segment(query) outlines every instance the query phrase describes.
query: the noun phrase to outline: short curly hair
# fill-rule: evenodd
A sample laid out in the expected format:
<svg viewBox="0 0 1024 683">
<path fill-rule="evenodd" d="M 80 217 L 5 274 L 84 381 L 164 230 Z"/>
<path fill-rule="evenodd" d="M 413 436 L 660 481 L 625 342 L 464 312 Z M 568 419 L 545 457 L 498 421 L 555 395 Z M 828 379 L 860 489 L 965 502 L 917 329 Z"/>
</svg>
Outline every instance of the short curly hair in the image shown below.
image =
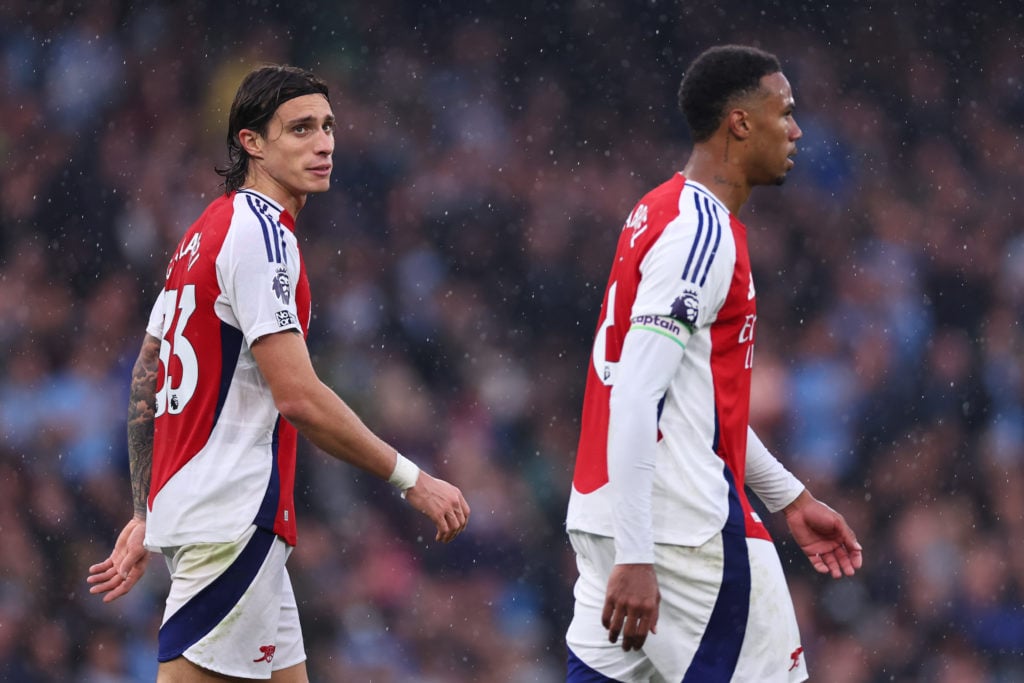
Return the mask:
<svg viewBox="0 0 1024 683">
<path fill-rule="evenodd" d="M 293 66 L 277 65 L 266 65 L 255 68 L 244 78 L 238 89 L 230 111 L 227 137 L 228 165 L 215 171 L 224 178 L 225 193 L 229 194 L 241 188 L 247 176 L 250 157 L 239 142 L 239 132 L 244 129 L 249 129 L 265 135 L 269 123 L 280 105 L 289 100 L 308 94 L 320 94 L 329 99 L 328 87 L 325 82 L 310 72 Z"/>
<path fill-rule="evenodd" d="M 679 106 L 686 120 L 694 143 L 704 142 L 710 139 L 721 123 L 728 104 L 736 98 L 755 91 L 759 86 L 762 77 L 781 71 L 781 65 L 776 56 L 757 48 L 739 45 L 724 45 L 710 48 L 702 53 L 693 61 L 682 79 L 678 94 Z"/>
</svg>

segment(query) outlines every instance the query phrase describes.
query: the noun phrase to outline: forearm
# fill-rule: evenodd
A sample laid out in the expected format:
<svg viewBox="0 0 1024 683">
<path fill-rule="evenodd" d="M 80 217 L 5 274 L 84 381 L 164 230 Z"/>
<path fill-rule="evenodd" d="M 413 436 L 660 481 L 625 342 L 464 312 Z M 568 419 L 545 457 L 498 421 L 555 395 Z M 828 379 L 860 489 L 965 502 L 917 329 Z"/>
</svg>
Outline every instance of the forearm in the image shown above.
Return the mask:
<svg viewBox="0 0 1024 683">
<path fill-rule="evenodd" d="M 262 338 L 252 346 L 252 353 L 272 392 L 278 411 L 310 441 L 328 454 L 384 479 L 388 479 L 394 470 L 397 460 L 396 451 L 373 433 L 340 397 L 320 380 L 312 366 L 303 338 L 298 333 L 282 332 Z"/>
<path fill-rule="evenodd" d="M 748 438 L 745 475 L 746 483 L 765 504 L 770 512 L 777 512 L 793 502 L 804 490 L 803 484 L 780 463 L 767 449 L 753 430 L 748 427 Z"/>
<path fill-rule="evenodd" d="M 396 461 L 396 450 L 372 432 L 352 409 L 328 387 L 317 379 L 315 386 L 300 402 L 283 406 L 283 414 L 306 438 L 323 451 L 337 458 L 383 479 L 388 479 L 394 469 Z"/>
<path fill-rule="evenodd" d="M 129 395 L 127 423 L 127 433 L 130 473 L 134 514 L 136 518 L 145 519 L 147 514 L 152 465 L 155 406 L 156 379 L 159 362 L 160 340 L 147 334 L 133 369 Z"/>
</svg>

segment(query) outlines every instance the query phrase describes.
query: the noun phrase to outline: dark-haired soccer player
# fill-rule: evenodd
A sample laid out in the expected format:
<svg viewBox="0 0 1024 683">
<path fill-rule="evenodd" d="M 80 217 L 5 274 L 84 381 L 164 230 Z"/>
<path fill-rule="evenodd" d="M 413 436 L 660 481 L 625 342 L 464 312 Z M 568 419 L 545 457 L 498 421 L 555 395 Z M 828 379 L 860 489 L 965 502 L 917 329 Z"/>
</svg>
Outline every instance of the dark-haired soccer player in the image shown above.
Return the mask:
<svg viewBox="0 0 1024 683">
<path fill-rule="evenodd" d="M 743 489 L 748 485 L 772 511 L 783 510 L 792 533 L 816 570 L 841 578 L 862 565 L 861 547 L 841 515 L 815 499 L 767 450 L 748 426 L 756 305 L 745 227 L 736 216 L 755 185 L 781 184 L 791 167 L 801 131 L 794 118 L 792 91 L 775 56 L 750 47 L 722 45 L 702 53 L 687 70 L 680 87 L 680 104 L 695 143 L 685 169 L 640 199 L 622 229 L 602 308 L 587 379 L 580 439 L 566 523 L 579 567 L 574 617 L 566 635 L 569 648 L 568 682 L 622 681 L 791 683 L 808 677 L 797 624 L 779 558 L 767 530 L 752 509 Z"/>
<path fill-rule="evenodd" d="M 426 474 L 372 433 L 334 392 L 317 379 L 305 343 L 310 313 L 310 290 L 295 236 L 295 219 L 310 194 L 328 190 L 332 166 L 334 119 L 325 83 L 310 73 L 293 67 L 267 66 L 252 71 L 241 83 L 230 112 L 228 139 L 229 167 L 218 171 L 225 179 L 226 194 L 213 202 L 185 234 L 168 264 L 165 284 L 153 309 L 131 383 L 128 430 L 135 515 L 122 531 L 109 558 L 90 568 L 91 591 L 110 601 L 128 592 L 143 574 L 150 550 L 164 554 L 171 573 L 171 585 L 159 638 L 159 681 L 202 681 L 252 679 L 297 682 L 308 680 L 296 603 L 284 563 L 296 541 L 294 479 L 297 430 L 328 453 L 390 481 L 437 526 L 437 540 L 450 541 L 466 526 L 470 510 L 458 488 Z"/>
</svg>

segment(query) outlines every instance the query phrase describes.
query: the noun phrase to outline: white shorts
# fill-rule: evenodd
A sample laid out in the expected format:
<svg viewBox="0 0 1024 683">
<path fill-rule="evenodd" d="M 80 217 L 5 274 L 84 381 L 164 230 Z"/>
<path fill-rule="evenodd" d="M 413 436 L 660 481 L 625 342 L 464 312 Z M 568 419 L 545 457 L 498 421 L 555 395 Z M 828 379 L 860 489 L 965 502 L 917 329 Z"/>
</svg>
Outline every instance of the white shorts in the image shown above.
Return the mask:
<svg viewBox="0 0 1024 683">
<path fill-rule="evenodd" d="M 700 548 L 657 544 L 655 566 L 661 597 L 656 634 L 649 634 L 641 651 L 623 652 L 620 641 L 612 645 L 601 622 L 608 580 L 614 561 L 614 539 L 575 531 L 569 533 L 576 556 L 580 576 L 575 586 L 575 612 L 566 637 L 569 650 L 569 683 L 587 683 L 610 680 L 626 683 L 691 683 L 796 683 L 808 677 L 793 606 L 775 546 L 769 541 L 719 533 Z"/>
<path fill-rule="evenodd" d="M 162 549 L 171 574 L 171 585 L 159 638 L 159 661 L 164 662 L 182 656 L 198 666 L 224 675 L 254 679 L 270 679 L 272 671 L 296 665 L 306 660 L 295 598 L 285 564 L 291 549 L 282 539 L 269 531 L 252 526 L 237 541 L 229 543 L 201 543 Z"/>
</svg>

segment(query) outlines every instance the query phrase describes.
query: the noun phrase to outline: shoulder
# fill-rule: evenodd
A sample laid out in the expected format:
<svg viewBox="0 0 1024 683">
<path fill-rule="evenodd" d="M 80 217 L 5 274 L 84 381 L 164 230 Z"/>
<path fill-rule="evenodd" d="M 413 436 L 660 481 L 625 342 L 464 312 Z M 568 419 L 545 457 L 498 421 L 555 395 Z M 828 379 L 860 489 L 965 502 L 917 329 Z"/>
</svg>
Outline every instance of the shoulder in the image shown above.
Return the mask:
<svg viewBox="0 0 1024 683">
<path fill-rule="evenodd" d="M 193 239 L 198 233 L 204 246 L 212 244 L 223 244 L 230 234 L 240 227 L 244 230 L 248 226 L 255 228 L 259 226 L 254 216 L 245 209 L 239 210 L 239 203 L 236 194 L 222 195 L 210 203 L 183 238 L 183 242 Z"/>
<path fill-rule="evenodd" d="M 231 228 L 256 229 L 262 231 L 269 231 L 278 223 L 282 209 L 277 205 L 263 196 L 246 190 L 241 190 L 226 198 L 230 202 Z"/>
<path fill-rule="evenodd" d="M 258 253 L 269 261 L 280 262 L 286 259 L 283 250 L 280 222 L 282 209 L 272 201 L 256 193 L 242 190 L 226 198 L 229 204 L 224 210 L 223 218 L 219 221 L 226 233 L 225 240 L 226 247 L 232 250 L 240 250 L 245 253 Z"/>
<path fill-rule="evenodd" d="M 647 193 L 635 204 L 625 222 L 619 245 L 620 253 L 627 252 L 633 254 L 632 258 L 639 259 L 654 245 L 660 241 L 665 229 L 679 216 L 679 195 L 686 181 L 679 173 Z"/>
<path fill-rule="evenodd" d="M 644 212 L 644 219 L 655 225 L 664 225 L 671 221 L 679 214 L 680 196 L 686 184 L 685 178 L 681 174 L 677 173 L 670 178 L 647 193 L 638 203 L 633 213 L 640 211 Z"/>
<path fill-rule="evenodd" d="M 634 208 L 629 220 L 635 227 L 641 223 L 647 223 L 658 232 L 670 228 L 671 232 L 707 235 L 708 231 L 716 232 L 724 228 L 729 228 L 732 217 L 727 208 L 707 188 L 686 178 L 682 174 L 678 173 L 671 178 L 646 194 Z"/>
</svg>

